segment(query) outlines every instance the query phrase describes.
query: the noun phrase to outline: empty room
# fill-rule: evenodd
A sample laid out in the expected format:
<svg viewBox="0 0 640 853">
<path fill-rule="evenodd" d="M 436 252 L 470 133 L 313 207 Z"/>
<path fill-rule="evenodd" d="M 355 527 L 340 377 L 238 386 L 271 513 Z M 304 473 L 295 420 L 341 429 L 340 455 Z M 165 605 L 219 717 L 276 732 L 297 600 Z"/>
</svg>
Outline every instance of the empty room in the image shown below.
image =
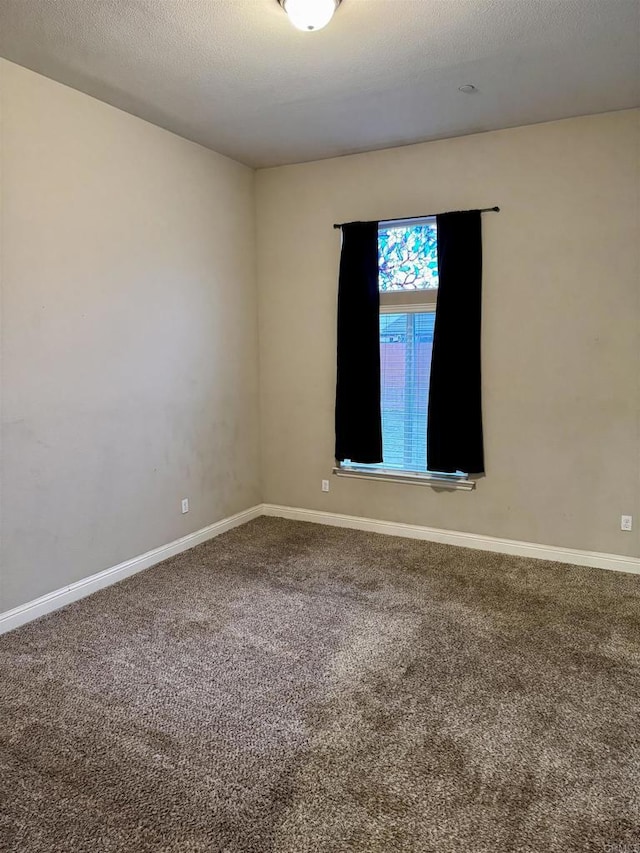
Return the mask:
<svg viewBox="0 0 640 853">
<path fill-rule="evenodd" d="M 0 853 L 640 853 L 640 0 L 0 0 Z"/>
</svg>

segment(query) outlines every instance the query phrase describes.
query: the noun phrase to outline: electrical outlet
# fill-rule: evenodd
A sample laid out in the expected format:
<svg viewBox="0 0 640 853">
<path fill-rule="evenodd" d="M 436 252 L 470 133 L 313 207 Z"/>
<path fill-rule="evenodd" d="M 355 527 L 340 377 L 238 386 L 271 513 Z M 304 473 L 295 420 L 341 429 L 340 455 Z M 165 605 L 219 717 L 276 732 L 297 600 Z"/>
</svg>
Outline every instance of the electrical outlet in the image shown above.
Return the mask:
<svg viewBox="0 0 640 853">
<path fill-rule="evenodd" d="M 329 492 L 329 480 L 322 480 L 322 491 L 325 492 Z"/>
<path fill-rule="evenodd" d="M 183 514 L 188 513 L 189 509 L 189 502 L 188 498 L 184 498 L 181 502 L 181 510 Z"/>
<path fill-rule="evenodd" d="M 621 515 L 621 531 L 632 531 L 633 527 L 633 520 L 632 516 L 628 515 Z"/>
</svg>

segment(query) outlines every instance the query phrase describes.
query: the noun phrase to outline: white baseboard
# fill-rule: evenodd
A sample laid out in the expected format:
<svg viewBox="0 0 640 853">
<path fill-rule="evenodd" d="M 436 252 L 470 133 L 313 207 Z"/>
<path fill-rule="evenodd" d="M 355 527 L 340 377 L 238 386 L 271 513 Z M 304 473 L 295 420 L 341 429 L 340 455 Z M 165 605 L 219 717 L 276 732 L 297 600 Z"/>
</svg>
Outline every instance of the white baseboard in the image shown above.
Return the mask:
<svg viewBox="0 0 640 853">
<path fill-rule="evenodd" d="M 532 543 L 409 524 L 272 504 L 260 504 L 215 523 L 174 541 L 0 614 L 0 634 L 7 632 L 165 560 L 258 517 L 263 515 L 430 541 L 476 549 L 596 568 L 640 574 L 640 558 Z"/>
<path fill-rule="evenodd" d="M 590 567 L 632 573 L 640 573 L 640 558 L 552 546 L 422 526 L 278 505 L 263 504 L 262 511 L 264 515 L 392 535 L 418 539 L 482 550 Z"/>
<path fill-rule="evenodd" d="M 233 515 L 192 533 L 112 567 L 83 579 L 0 614 L 0 634 L 7 632 L 119 581 L 131 575 L 146 569 L 253 519 L 262 514 L 262 505 L 258 505 Z"/>
</svg>

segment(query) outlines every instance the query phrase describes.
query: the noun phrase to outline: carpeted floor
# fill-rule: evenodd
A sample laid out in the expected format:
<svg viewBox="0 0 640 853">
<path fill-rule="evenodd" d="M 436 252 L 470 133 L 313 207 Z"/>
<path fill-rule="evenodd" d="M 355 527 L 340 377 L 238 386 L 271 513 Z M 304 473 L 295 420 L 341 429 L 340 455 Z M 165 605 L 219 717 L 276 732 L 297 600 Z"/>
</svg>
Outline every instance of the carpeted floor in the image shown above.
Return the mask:
<svg viewBox="0 0 640 853">
<path fill-rule="evenodd" d="M 0 639 L 0 850 L 4 853 L 337 853 L 428 853 L 640 853 L 640 578 L 327 527 L 262 518 Z"/>
</svg>

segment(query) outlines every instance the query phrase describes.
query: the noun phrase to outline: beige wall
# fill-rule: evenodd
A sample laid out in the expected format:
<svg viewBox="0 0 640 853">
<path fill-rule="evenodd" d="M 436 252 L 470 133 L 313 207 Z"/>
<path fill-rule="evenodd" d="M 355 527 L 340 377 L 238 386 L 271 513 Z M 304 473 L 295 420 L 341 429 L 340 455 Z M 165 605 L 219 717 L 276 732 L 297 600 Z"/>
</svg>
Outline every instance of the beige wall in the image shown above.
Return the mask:
<svg viewBox="0 0 640 853">
<path fill-rule="evenodd" d="M 264 501 L 550 544 L 629 555 L 640 554 L 639 363 L 640 344 L 638 182 L 638 112 L 629 111 L 473 136 L 259 172 L 257 176 L 258 267 L 261 317 L 260 323 L 263 495 Z M 331 223 L 344 220 L 389 218 L 497 204 L 503 212 L 483 217 L 485 257 L 483 351 L 487 475 L 473 492 L 439 493 L 426 487 L 332 478 L 335 363 L 336 285 L 340 238 Z M 620 514 L 634 514 L 636 531 L 620 532 Z M 331 478 L 331 493 L 321 493 L 321 478 Z"/>
<path fill-rule="evenodd" d="M 2 588 L 1 611 L 165 543 L 258 502 L 257 316 L 255 287 L 253 171 L 79 93 L 5 61 L 0 61 L 2 220 Z M 192 511 L 180 514 L 181 497 L 189 496 Z"/>
<path fill-rule="evenodd" d="M 262 500 L 565 546 L 638 556 L 640 519 L 640 315 L 637 111 L 590 117 L 258 172 L 249 169 L 52 81 L 0 59 L 0 203 L 2 391 L 2 529 L 0 612 L 177 538 Z M 389 217 L 497 204 L 503 213 L 485 216 L 484 381 L 487 476 L 472 493 L 439 493 L 424 487 L 332 479 L 336 287 L 340 235 L 331 228 L 333 221 Z M 258 291 L 260 299 L 262 489 L 258 426 Z M 620 513 L 635 514 L 636 531 L 619 532 Z M 258 290 L 255 283 L 254 222 L 257 213 Z M 180 498 L 190 498 L 190 514 L 180 514 Z M 321 493 L 320 479 L 331 478 L 331 493 Z"/>
</svg>

